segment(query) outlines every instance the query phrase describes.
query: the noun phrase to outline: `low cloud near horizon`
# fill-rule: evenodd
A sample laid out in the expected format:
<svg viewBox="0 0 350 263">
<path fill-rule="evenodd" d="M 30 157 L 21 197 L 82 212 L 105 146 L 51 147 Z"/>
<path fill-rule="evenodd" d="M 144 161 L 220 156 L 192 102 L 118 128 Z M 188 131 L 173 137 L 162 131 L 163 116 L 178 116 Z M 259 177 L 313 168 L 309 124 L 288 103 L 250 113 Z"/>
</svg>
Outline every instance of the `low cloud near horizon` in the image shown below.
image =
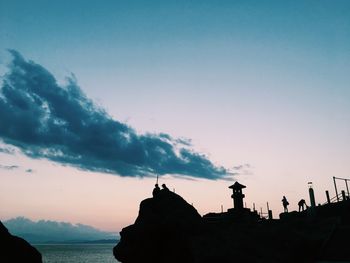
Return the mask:
<svg viewBox="0 0 350 263">
<path fill-rule="evenodd" d="M 99 107 L 83 93 L 73 77 L 69 77 L 65 86 L 59 85 L 53 75 L 43 67 L 35 62 L 24 59 L 20 53 L 14 50 L 9 50 L 13 58 L 8 68 L 8 72 L 3 76 L 0 91 L 0 139 L 6 144 L 16 146 L 26 155 L 32 158 L 42 158 L 66 165 L 77 167 L 84 170 L 103 172 L 124 176 L 139 176 L 139 177 L 169 174 L 211 179 L 226 179 L 229 173 L 224 167 L 216 166 L 204 155 L 193 150 L 189 141 L 173 138 L 167 134 L 137 134 L 133 128 L 112 118 L 105 110 Z"/>
<path fill-rule="evenodd" d="M 65 222 L 59 222 L 47 220 L 32 221 L 24 217 L 18 217 L 16 218 L 10 219 L 3 222 L 8 229 L 11 234 L 19 236 L 27 240 L 27 241 L 36 243 L 39 242 L 49 242 L 80 241 L 88 241 L 108 239 L 117 239 L 118 235 L 115 233 L 113 233 L 102 231 L 90 226 L 81 224 L 73 224 Z"/>
</svg>

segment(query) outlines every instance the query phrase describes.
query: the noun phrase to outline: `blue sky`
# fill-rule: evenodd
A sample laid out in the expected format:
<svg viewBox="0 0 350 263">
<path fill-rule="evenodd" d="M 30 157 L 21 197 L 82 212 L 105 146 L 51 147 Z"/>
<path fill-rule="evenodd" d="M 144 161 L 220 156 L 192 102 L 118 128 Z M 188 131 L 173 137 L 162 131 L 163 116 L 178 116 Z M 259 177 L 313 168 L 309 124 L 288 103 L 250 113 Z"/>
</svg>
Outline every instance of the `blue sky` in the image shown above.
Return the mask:
<svg viewBox="0 0 350 263">
<path fill-rule="evenodd" d="M 106 110 L 114 119 L 131 126 L 139 133 L 166 133 L 172 136 L 190 138 L 196 151 L 205 153 L 217 165 L 228 168 L 247 163 L 252 167 L 236 179 L 248 186 L 247 202 L 270 201 L 275 210 L 280 210 L 280 196 L 285 194 L 296 201 L 305 196 L 307 181 L 313 181 L 318 195 L 323 200 L 324 190 L 331 187 L 331 175 L 347 177 L 349 173 L 350 125 L 350 1 L 104 1 L 100 3 L 96 1 L 10 1 L 0 0 L 0 72 L 5 72 L 10 58 L 6 48 L 18 50 L 26 59 L 33 60 L 48 70 L 61 82 L 72 73 L 85 94 Z M 209 181 L 189 184 L 178 179 L 168 179 L 168 183 L 183 189 L 183 194 L 198 203 L 200 212 L 212 210 L 220 202 L 230 203 L 229 194 L 224 191 L 217 201 L 207 200 L 228 184 Z M 3 166 L 28 164 L 36 172 L 32 184 L 36 184 L 53 167 L 41 160 L 34 161 L 2 154 Z M 133 182 L 141 189 L 135 200 L 142 199 L 154 182 L 145 180 Z M 15 191 L 14 171 L 2 169 L 0 172 Z M 19 208 L 26 203 L 9 194 L 7 198 Z M 115 189 L 123 189 L 128 179 L 117 179 Z M 67 172 L 80 178 L 85 173 L 67 167 Z M 86 219 L 83 223 L 106 227 L 104 223 Z M 38 219 L 39 215 L 34 209 L 24 216 Z M 48 212 L 53 220 L 65 219 Z M 122 222 L 132 221 L 132 213 L 124 212 L 130 216 Z M 98 181 L 108 180 L 103 174 Z M 80 220 L 79 216 L 64 220 Z M 16 215 L 8 212 L 5 217 Z M 137 202 L 128 205 L 137 207 Z"/>
</svg>

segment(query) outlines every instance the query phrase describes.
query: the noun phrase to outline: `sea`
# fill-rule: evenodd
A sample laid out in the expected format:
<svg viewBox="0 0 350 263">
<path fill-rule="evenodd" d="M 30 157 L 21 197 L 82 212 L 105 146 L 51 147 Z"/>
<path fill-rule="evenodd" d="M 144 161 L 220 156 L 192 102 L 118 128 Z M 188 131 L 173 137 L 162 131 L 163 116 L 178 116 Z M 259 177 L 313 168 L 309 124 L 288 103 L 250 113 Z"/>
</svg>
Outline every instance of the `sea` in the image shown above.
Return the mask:
<svg viewBox="0 0 350 263">
<path fill-rule="evenodd" d="M 120 262 L 116 260 L 113 255 L 113 247 L 116 245 L 111 243 L 104 244 L 33 244 L 38 250 L 42 255 L 43 263 L 117 263 Z"/>
</svg>

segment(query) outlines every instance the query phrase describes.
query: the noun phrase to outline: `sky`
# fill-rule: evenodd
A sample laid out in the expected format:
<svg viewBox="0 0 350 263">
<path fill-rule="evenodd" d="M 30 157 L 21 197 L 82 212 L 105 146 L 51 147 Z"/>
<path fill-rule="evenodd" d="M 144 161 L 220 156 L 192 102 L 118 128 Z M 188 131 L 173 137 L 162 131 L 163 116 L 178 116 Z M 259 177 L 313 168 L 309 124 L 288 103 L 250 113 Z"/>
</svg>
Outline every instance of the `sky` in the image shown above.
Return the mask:
<svg viewBox="0 0 350 263">
<path fill-rule="evenodd" d="M 350 178 L 350 2 L 346 0 L 274 1 L 90 1 L 32 1 L 0 0 L 0 72 L 1 76 L 0 107 L 0 220 L 23 216 L 33 220 L 41 219 L 86 224 L 107 231 L 118 231 L 135 221 L 140 201 L 151 196 L 156 173 L 160 174 L 160 181 L 181 195 L 203 214 L 233 207 L 229 186 L 236 180 L 247 186 L 245 190 L 247 207 L 265 208 L 268 201 L 275 217 L 282 211 L 281 199 L 284 194 L 294 210 L 301 198 L 308 200 L 308 182 L 313 182 L 317 203 L 325 202 L 325 189 L 334 194 L 332 176 Z M 344 184 L 339 181 L 339 188 L 344 189 Z"/>
</svg>

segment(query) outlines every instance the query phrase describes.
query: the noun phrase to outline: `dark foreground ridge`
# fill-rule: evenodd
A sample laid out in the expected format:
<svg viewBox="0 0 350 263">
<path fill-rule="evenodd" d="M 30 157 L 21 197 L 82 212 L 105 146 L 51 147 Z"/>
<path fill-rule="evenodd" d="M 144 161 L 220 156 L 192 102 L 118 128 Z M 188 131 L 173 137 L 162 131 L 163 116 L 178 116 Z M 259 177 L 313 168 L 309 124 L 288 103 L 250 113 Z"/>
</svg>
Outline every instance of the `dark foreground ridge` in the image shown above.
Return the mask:
<svg viewBox="0 0 350 263">
<path fill-rule="evenodd" d="M 138 216 L 134 224 L 124 228 L 121 232 L 121 240 L 114 248 L 113 252 L 116 259 L 124 263 L 138 263 L 142 262 L 165 263 L 209 263 L 218 262 L 222 263 L 237 262 L 319 262 L 324 261 L 339 262 L 350 261 L 350 255 L 348 251 L 348 240 L 350 236 L 350 201 L 346 200 L 336 203 L 331 203 L 321 206 L 313 207 L 301 212 L 282 213 L 280 220 L 271 220 L 262 219 L 258 214 L 238 205 L 234 208 L 222 213 L 211 213 L 201 217 L 193 206 L 189 204 L 180 196 L 166 189 L 160 191 L 152 198 L 146 199 L 141 202 Z M 233 189 L 235 194 L 242 198 L 242 193 Z"/>
<path fill-rule="evenodd" d="M 11 235 L 8 231 L 6 227 L 0 222 L 0 262 L 13 263 L 21 262 L 30 263 L 42 263 L 42 258 L 40 253 L 25 240 L 16 236 Z"/>
</svg>

